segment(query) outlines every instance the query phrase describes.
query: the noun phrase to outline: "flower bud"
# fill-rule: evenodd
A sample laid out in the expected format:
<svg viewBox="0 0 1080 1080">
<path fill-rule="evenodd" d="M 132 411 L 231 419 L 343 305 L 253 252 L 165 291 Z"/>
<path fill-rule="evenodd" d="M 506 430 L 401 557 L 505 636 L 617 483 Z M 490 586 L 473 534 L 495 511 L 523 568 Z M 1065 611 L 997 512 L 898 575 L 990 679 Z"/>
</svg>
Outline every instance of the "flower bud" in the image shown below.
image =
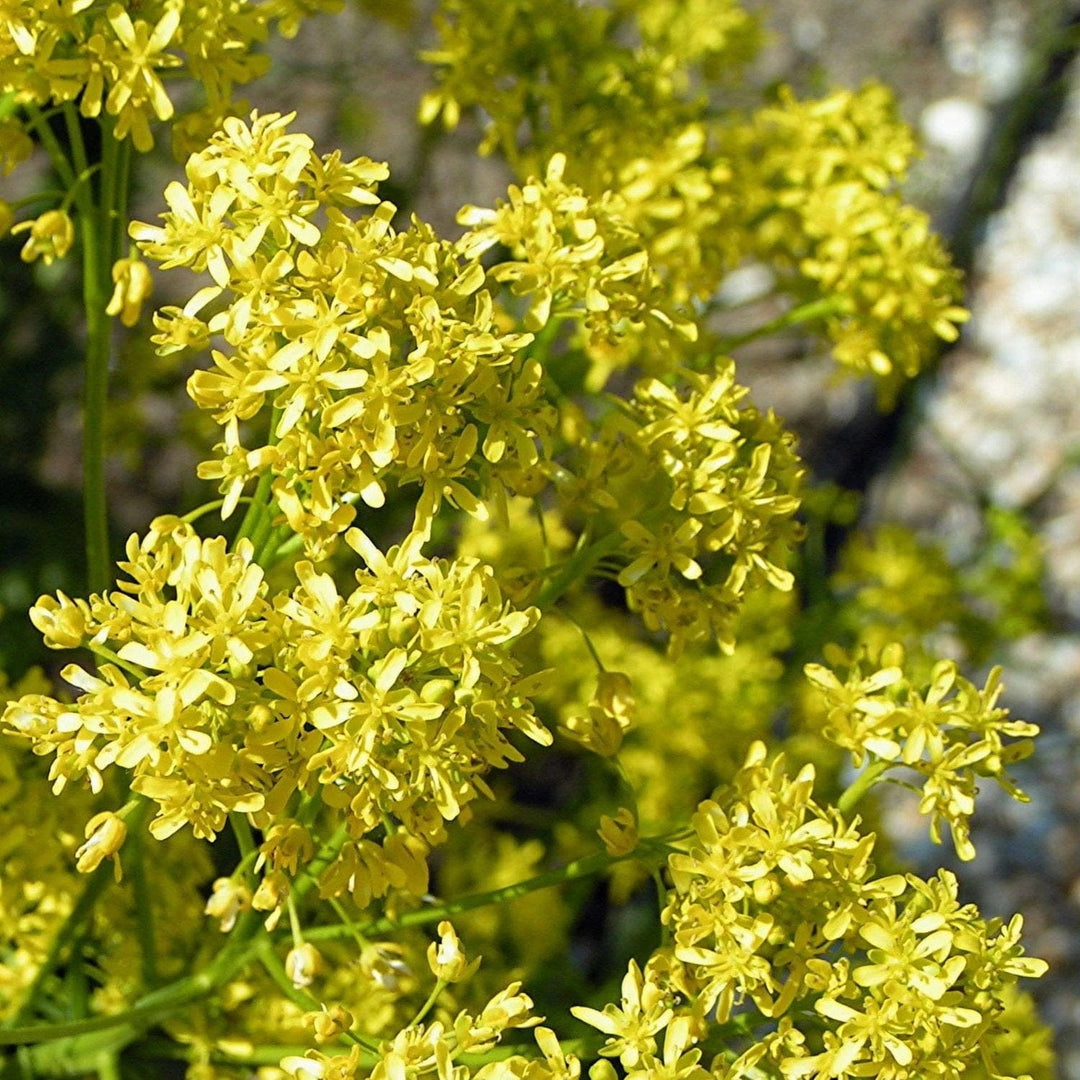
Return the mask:
<svg viewBox="0 0 1080 1080">
<path fill-rule="evenodd" d="M 440 937 L 439 943 L 432 942 L 429 946 L 427 955 L 430 968 L 437 978 L 448 983 L 460 981 L 473 973 L 479 965 L 479 958 L 471 962 L 467 961 L 459 940 L 451 923 L 444 920 L 437 926 Z"/>
<path fill-rule="evenodd" d="M 137 258 L 126 258 L 115 261 L 112 270 L 112 276 L 115 286 L 105 313 L 111 316 L 119 315 L 123 326 L 131 327 L 137 322 L 144 301 L 149 298 L 153 290 L 153 282 L 151 273 L 146 263 Z"/>
<path fill-rule="evenodd" d="M 310 985 L 321 968 L 321 956 L 316 948 L 312 944 L 305 942 L 291 949 L 288 953 L 285 960 L 285 970 L 296 989 L 303 989 Z"/>
<path fill-rule="evenodd" d="M 594 703 L 607 714 L 617 721 L 624 731 L 631 726 L 636 712 L 636 699 L 630 679 L 624 672 L 603 670 L 598 674 Z"/>
<path fill-rule="evenodd" d="M 609 855 L 616 857 L 628 854 L 636 848 L 638 843 L 638 833 L 636 820 L 631 810 L 621 806 L 613 817 L 602 815 L 600 819 L 600 826 L 598 833 Z"/>
<path fill-rule="evenodd" d="M 280 919 L 289 889 L 289 884 L 285 875 L 277 871 L 272 871 L 263 878 L 252 898 L 251 905 L 254 910 L 271 912 L 265 923 L 267 929 L 272 931 Z"/>
<path fill-rule="evenodd" d="M 617 719 L 594 704 L 590 704 L 587 715 L 571 716 L 559 729 L 562 734 L 603 757 L 612 757 L 619 752 L 623 739 L 623 730 Z"/>
<path fill-rule="evenodd" d="M 213 891 L 206 904 L 204 911 L 206 915 L 219 920 L 219 928 L 224 933 L 229 932 L 235 924 L 239 913 L 251 907 L 251 892 L 246 886 L 230 878 L 222 877 L 213 882 Z"/>
<path fill-rule="evenodd" d="M 341 1034 L 350 1029 L 354 1020 L 353 1015 L 338 1003 L 329 1007 L 324 1006 L 322 1011 L 306 1013 L 304 1018 L 305 1023 L 313 1027 L 316 1042 L 321 1045 L 335 1039 Z"/>
<path fill-rule="evenodd" d="M 35 219 L 17 224 L 11 229 L 12 235 L 29 230 L 29 235 L 21 251 L 21 258 L 26 262 L 31 262 L 40 256 L 47 266 L 55 259 L 65 257 L 74 242 L 74 225 L 69 215 L 63 210 L 56 209 L 47 211 Z"/>
<path fill-rule="evenodd" d="M 121 818 L 112 811 L 96 814 L 86 825 L 85 832 L 86 842 L 78 848 L 75 854 L 77 870 L 81 873 L 93 873 L 105 858 L 116 856 L 125 840 L 127 831 L 126 826 Z M 121 869 L 118 857 L 115 864 L 116 879 L 120 881 Z"/>
</svg>

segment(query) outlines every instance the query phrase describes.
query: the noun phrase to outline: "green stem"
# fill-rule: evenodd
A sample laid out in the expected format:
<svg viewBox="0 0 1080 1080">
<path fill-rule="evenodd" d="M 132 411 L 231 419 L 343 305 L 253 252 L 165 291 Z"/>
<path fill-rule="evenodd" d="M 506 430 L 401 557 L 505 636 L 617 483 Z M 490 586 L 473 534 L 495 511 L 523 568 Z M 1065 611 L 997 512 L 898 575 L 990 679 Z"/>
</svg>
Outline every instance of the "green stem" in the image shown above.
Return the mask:
<svg viewBox="0 0 1080 1080">
<path fill-rule="evenodd" d="M 257 548 L 255 560 L 263 569 L 268 569 L 274 562 L 275 558 L 283 543 L 293 534 L 291 529 L 287 524 L 275 528 L 271 528 Z M 266 515 L 267 521 L 272 520 L 274 510 L 270 509 Z"/>
<path fill-rule="evenodd" d="M 407 1026 L 414 1027 L 422 1022 L 434 1006 L 439 997 L 448 984 L 444 979 L 438 978 L 431 992 Z"/>
<path fill-rule="evenodd" d="M 893 763 L 888 761 L 879 760 L 871 763 L 841 795 L 836 804 L 838 810 L 846 816 L 861 800 Z"/>
<path fill-rule="evenodd" d="M 75 1047 L 83 1054 L 92 1048 L 98 1051 L 105 1045 L 125 1045 L 160 1018 L 209 995 L 245 968 L 255 947 L 252 943 L 262 929 L 261 913 L 248 911 L 241 916 L 224 947 L 204 969 L 144 995 L 130 1008 L 118 1014 L 77 1021 L 0 1029 L 0 1045 L 52 1044 L 63 1040 L 62 1046 L 39 1046 L 43 1057 L 49 1054 L 62 1054 L 66 1060 L 74 1060 Z M 82 1056 L 77 1059 L 85 1062 L 89 1058 Z"/>
<path fill-rule="evenodd" d="M 294 1056 L 301 1057 L 311 1048 L 307 1045 L 295 1044 L 263 1044 L 251 1048 L 249 1052 L 230 1054 L 220 1050 L 211 1052 L 209 1059 L 211 1064 L 240 1066 L 278 1065 L 283 1058 Z M 485 1064 L 517 1056 L 538 1059 L 541 1055 L 536 1043 L 514 1044 L 499 1045 L 483 1053 L 454 1055 L 454 1064 L 476 1068 Z M 136 1053 L 140 1060 L 162 1059 L 188 1061 L 194 1060 L 192 1049 L 162 1038 L 152 1038 L 141 1041 Z M 603 1040 L 597 1035 L 577 1039 L 560 1041 L 564 1054 L 574 1054 L 584 1060 L 594 1060 Z M 360 1055 L 362 1068 L 371 1069 L 382 1056 L 373 1051 Z"/>
<path fill-rule="evenodd" d="M 824 319 L 841 312 L 841 301 L 835 297 L 825 297 L 798 306 L 773 319 L 753 330 L 741 335 L 720 340 L 717 345 L 720 352 L 725 353 L 744 344 L 794 326 Z"/>
<path fill-rule="evenodd" d="M 243 863 L 250 865 L 257 856 L 258 851 L 249 822 L 245 814 L 238 812 L 231 812 L 229 816 L 229 821 L 239 848 Z"/>
<path fill-rule="evenodd" d="M 93 654 L 113 664 L 130 675 L 140 684 L 147 678 L 147 673 L 136 665 L 120 657 L 115 651 L 104 645 L 88 642 L 85 647 Z"/>
<path fill-rule="evenodd" d="M 146 834 L 140 829 L 129 841 L 132 846 L 130 875 L 133 885 L 137 937 L 139 942 L 142 984 L 146 990 L 153 989 L 158 983 L 156 932 L 152 898 L 146 875 L 145 843 Z"/>
<path fill-rule="evenodd" d="M 75 189 L 82 239 L 83 275 L 83 299 L 87 330 L 87 349 L 84 394 L 83 477 L 86 557 L 90 591 L 103 592 L 111 581 L 105 472 L 107 399 L 111 340 L 111 320 L 105 310 L 111 294 L 111 267 L 116 256 L 114 215 L 121 196 L 119 189 L 126 186 L 126 178 L 118 176 L 116 145 L 111 122 L 102 122 L 101 202 L 95 202 L 92 184 L 80 184 Z M 63 108 L 76 173 L 83 176 L 89 167 L 75 105 L 69 101 Z"/>
<path fill-rule="evenodd" d="M 251 498 L 243 519 L 234 539 L 234 546 L 240 540 L 246 538 L 251 539 L 254 533 L 258 528 L 264 509 L 269 497 L 273 477 L 271 472 L 267 469 L 259 478 L 254 495 Z"/>
<path fill-rule="evenodd" d="M 27 112 L 31 125 L 49 156 L 52 165 L 68 192 L 74 189 L 77 175 L 43 114 L 35 106 L 27 106 Z"/>
<path fill-rule="evenodd" d="M 476 908 L 508 902 L 530 893 L 600 874 L 614 864 L 632 859 L 641 859 L 650 855 L 663 857 L 666 853 L 666 837 L 642 841 L 634 852 L 615 857 L 601 852 L 576 860 L 563 867 L 551 870 L 517 883 L 404 913 L 393 919 L 385 917 L 374 920 L 360 927 L 360 932 L 366 937 L 389 933 L 395 930 L 434 923 Z M 310 928 L 304 933 L 307 941 L 335 939 L 349 935 L 351 928 L 343 924 Z"/>
<path fill-rule="evenodd" d="M 586 576 L 596 564 L 619 548 L 625 539 L 620 530 L 616 530 L 591 544 L 582 545 L 556 569 L 554 573 L 540 590 L 533 602 L 534 606 L 542 610 L 549 608 L 575 583 Z"/>
</svg>

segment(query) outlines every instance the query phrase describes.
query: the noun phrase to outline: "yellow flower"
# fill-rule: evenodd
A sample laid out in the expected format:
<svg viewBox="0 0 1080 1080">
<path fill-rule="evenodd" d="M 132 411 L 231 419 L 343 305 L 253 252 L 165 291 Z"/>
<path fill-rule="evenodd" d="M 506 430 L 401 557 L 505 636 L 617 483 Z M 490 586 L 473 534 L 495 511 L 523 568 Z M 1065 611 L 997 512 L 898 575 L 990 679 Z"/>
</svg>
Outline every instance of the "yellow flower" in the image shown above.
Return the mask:
<svg viewBox="0 0 1080 1080">
<path fill-rule="evenodd" d="M 31 262 L 40 257 L 45 264 L 49 265 L 56 259 L 65 257 L 74 242 L 75 234 L 73 221 L 65 211 L 58 209 L 47 211 L 35 219 L 22 222 L 12 227 L 11 232 L 13 236 L 28 230 L 29 235 L 21 251 L 22 261 Z"/>
<path fill-rule="evenodd" d="M 628 854 L 636 848 L 638 843 L 638 834 L 637 823 L 632 811 L 620 806 L 613 818 L 603 814 L 600 819 L 600 827 L 597 831 L 608 854 L 616 857 Z"/>
<path fill-rule="evenodd" d="M 469 977 L 480 965 L 480 957 L 468 962 L 452 924 L 445 920 L 438 924 L 439 941 L 431 943 L 428 948 L 427 955 L 430 968 L 439 980 L 449 983 L 459 982 Z"/>
<path fill-rule="evenodd" d="M 76 868 L 81 873 L 89 873 L 95 870 L 105 858 L 115 858 L 115 879 L 119 881 L 122 873 L 118 853 L 126 838 L 127 832 L 126 826 L 121 818 L 113 812 L 102 812 L 90 819 L 85 828 L 86 842 L 76 850 Z"/>
<path fill-rule="evenodd" d="M 105 312 L 111 316 L 119 315 L 123 326 L 133 327 L 138 320 L 143 302 L 151 296 L 153 289 L 153 281 L 150 271 L 145 262 L 137 258 L 126 258 L 117 260 L 112 269 L 112 276 L 115 287 Z"/>
<path fill-rule="evenodd" d="M 305 942 L 290 949 L 286 957 L 284 965 L 286 973 L 296 989 L 303 989 L 311 985 L 322 966 L 322 957 L 316 948 L 309 942 Z"/>
<path fill-rule="evenodd" d="M 229 932 L 235 924 L 239 914 L 251 908 L 252 895 L 250 890 L 246 885 L 231 878 L 220 877 L 214 881 L 211 895 L 207 901 L 204 910 L 204 914 L 219 920 L 219 929 L 224 933 Z"/>
<path fill-rule="evenodd" d="M 105 104 L 108 113 L 118 117 L 115 138 L 123 139 L 130 130 L 135 148 L 146 153 L 153 145 L 147 114 L 151 113 L 159 120 L 167 120 L 173 116 L 173 105 L 157 73 L 157 69 L 179 66 L 182 61 L 164 51 L 176 34 L 181 21 L 182 3 L 166 3 L 164 13 L 153 28 L 141 19 L 133 22 L 127 11 L 118 3 L 109 4 L 106 14 L 108 24 L 122 47 L 114 53 L 115 73 Z"/>
</svg>

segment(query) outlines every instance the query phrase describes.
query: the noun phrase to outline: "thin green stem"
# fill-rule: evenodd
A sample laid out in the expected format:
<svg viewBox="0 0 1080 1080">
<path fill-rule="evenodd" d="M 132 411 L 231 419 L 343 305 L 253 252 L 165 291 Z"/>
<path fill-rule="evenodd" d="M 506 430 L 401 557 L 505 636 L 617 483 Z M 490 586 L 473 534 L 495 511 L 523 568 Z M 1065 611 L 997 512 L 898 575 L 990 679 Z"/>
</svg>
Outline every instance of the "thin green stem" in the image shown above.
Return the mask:
<svg viewBox="0 0 1080 1080">
<path fill-rule="evenodd" d="M 476 908 L 509 902 L 527 894 L 600 874 L 614 864 L 632 859 L 661 858 L 666 857 L 668 837 L 642 840 L 636 850 L 624 855 L 612 856 L 602 852 L 581 858 L 563 866 L 511 885 L 470 895 L 404 913 L 395 918 L 383 917 L 362 925 L 359 930 L 368 938 L 405 928 L 435 923 Z M 308 941 L 327 940 L 348 936 L 350 929 L 347 925 L 334 925 L 309 928 L 305 935 Z"/>
<path fill-rule="evenodd" d="M 290 894 L 286 899 L 286 903 L 293 948 L 300 948 L 304 943 L 303 935 L 299 920 L 294 897 Z"/>
<path fill-rule="evenodd" d="M 229 821 L 238 845 L 243 861 L 249 864 L 257 855 L 257 848 L 250 824 L 245 814 L 238 812 L 231 812 L 229 816 Z"/>
<path fill-rule="evenodd" d="M 156 928 L 151 894 L 145 868 L 145 833 L 141 829 L 128 839 L 131 846 L 129 872 L 133 887 L 137 935 L 139 943 L 142 984 L 146 990 L 153 989 L 158 983 Z"/>
<path fill-rule="evenodd" d="M 438 978 L 431 992 L 411 1020 L 408 1026 L 413 1027 L 420 1024 L 434 1006 L 439 997 L 445 989 L 448 984 L 445 979 Z"/>
<path fill-rule="evenodd" d="M 71 163 L 49 125 L 45 116 L 35 106 L 27 106 L 27 113 L 32 127 L 49 156 L 52 165 L 67 190 L 75 188 L 76 175 Z"/>
<path fill-rule="evenodd" d="M 200 518 L 213 511 L 221 508 L 224 504 L 225 500 L 223 498 L 214 500 L 204 503 L 192 510 L 182 516 L 181 520 L 187 523 L 192 524 Z M 237 502 L 251 505 L 254 500 L 249 496 L 242 496 Z"/>
<path fill-rule="evenodd" d="M 339 900 L 331 896 L 328 901 L 335 912 L 348 932 L 362 951 L 367 947 L 369 943 L 361 933 L 352 920 Z"/>
<path fill-rule="evenodd" d="M 139 684 L 147 677 L 147 673 L 136 665 L 120 657 L 115 651 L 104 645 L 90 642 L 85 646 L 91 653 L 113 664 L 133 677 Z"/>
<path fill-rule="evenodd" d="M 261 543 L 257 545 L 255 560 L 260 566 L 266 569 L 272 565 L 279 550 L 286 539 L 293 535 L 291 528 L 287 524 L 270 529 Z M 273 510 L 271 509 L 266 516 L 268 521 L 272 520 Z"/>
<path fill-rule="evenodd" d="M 247 510 L 233 541 L 233 547 L 242 539 L 251 540 L 257 553 L 265 541 L 272 524 L 267 513 L 273 500 L 272 492 L 273 474 L 268 468 L 259 478 Z M 273 407 L 269 422 L 268 445 L 273 446 L 277 441 L 278 437 L 276 433 L 282 410 Z"/>
<path fill-rule="evenodd" d="M 305 1044 L 260 1044 L 245 1052 L 227 1053 L 221 1050 L 212 1050 L 209 1059 L 212 1064 L 253 1067 L 261 1065 L 277 1065 L 286 1057 L 302 1057 L 311 1047 Z M 535 1043 L 505 1043 L 482 1053 L 454 1055 L 454 1063 L 473 1068 L 512 1057 L 541 1058 L 541 1053 Z M 142 1060 L 161 1059 L 187 1061 L 194 1060 L 192 1048 L 161 1038 L 150 1038 L 142 1040 L 132 1055 Z M 603 1041 L 600 1035 L 559 1041 L 564 1054 L 573 1054 L 586 1061 L 595 1059 Z M 359 1056 L 362 1068 L 369 1069 L 376 1064 L 381 1055 L 374 1049 Z"/>
<path fill-rule="evenodd" d="M 841 303 L 836 297 L 825 297 L 798 306 L 747 333 L 720 340 L 717 345 L 720 352 L 725 353 L 737 347 L 792 327 L 828 318 L 841 313 Z"/>
<path fill-rule="evenodd" d="M 838 810 L 844 815 L 848 815 L 886 771 L 892 766 L 892 762 L 880 760 L 871 763 L 841 795 L 836 804 Z"/>
<path fill-rule="evenodd" d="M 111 267 L 114 260 L 112 221 L 117 198 L 116 149 L 111 123 L 102 122 L 101 202 L 95 202 L 91 184 L 73 184 L 81 228 L 83 267 L 83 299 L 87 330 L 87 349 L 84 391 L 83 478 L 86 556 L 89 587 L 92 592 L 104 592 L 111 580 L 105 471 L 108 382 L 111 347 L 111 320 L 105 311 L 110 297 Z M 76 176 L 84 175 L 89 167 L 76 108 L 70 101 L 63 108 Z"/>
<path fill-rule="evenodd" d="M 97 1063 L 96 1069 L 99 1080 L 121 1080 L 121 1074 L 118 1062 L 118 1056 L 115 1051 L 103 1051 L 99 1056 Z"/>
<path fill-rule="evenodd" d="M 250 498 L 247 510 L 234 539 L 234 545 L 241 539 L 251 539 L 253 533 L 258 525 L 268 498 L 273 478 L 271 473 L 268 469 L 259 478 L 254 495 Z"/>
<path fill-rule="evenodd" d="M 625 539 L 621 532 L 617 529 L 591 544 L 583 544 L 555 570 L 551 577 L 540 590 L 533 602 L 535 606 L 543 610 L 551 607 L 578 581 L 584 578 L 596 564 L 619 548 Z"/>
</svg>

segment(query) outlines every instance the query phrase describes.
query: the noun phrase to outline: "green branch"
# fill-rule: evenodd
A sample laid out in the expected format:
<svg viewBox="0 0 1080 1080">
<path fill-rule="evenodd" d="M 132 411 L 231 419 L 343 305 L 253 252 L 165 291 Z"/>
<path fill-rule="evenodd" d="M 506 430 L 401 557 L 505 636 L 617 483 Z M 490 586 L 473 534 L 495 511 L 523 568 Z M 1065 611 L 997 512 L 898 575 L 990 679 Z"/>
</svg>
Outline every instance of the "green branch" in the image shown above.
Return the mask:
<svg viewBox="0 0 1080 1080">
<path fill-rule="evenodd" d="M 368 937 L 410 927 L 432 924 L 476 908 L 509 902 L 531 893 L 600 874 L 615 864 L 634 859 L 647 860 L 665 857 L 671 836 L 641 841 L 634 851 L 624 855 L 614 856 L 601 852 L 578 859 L 563 866 L 507 886 L 470 895 L 404 913 L 394 918 L 383 917 L 359 926 L 360 934 Z M 309 928 L 305 932 L 305 939 L 311 941 L 326 940 L 350 936 L 355 929 L 346 923 Z"/>
<path fill-rule="evenodd" d="M 846 817 L 892 765 L 893 762 L 880 760 L 871 763 L 841 795 L 837 801 L 836 807 Z"/>
</svg>

